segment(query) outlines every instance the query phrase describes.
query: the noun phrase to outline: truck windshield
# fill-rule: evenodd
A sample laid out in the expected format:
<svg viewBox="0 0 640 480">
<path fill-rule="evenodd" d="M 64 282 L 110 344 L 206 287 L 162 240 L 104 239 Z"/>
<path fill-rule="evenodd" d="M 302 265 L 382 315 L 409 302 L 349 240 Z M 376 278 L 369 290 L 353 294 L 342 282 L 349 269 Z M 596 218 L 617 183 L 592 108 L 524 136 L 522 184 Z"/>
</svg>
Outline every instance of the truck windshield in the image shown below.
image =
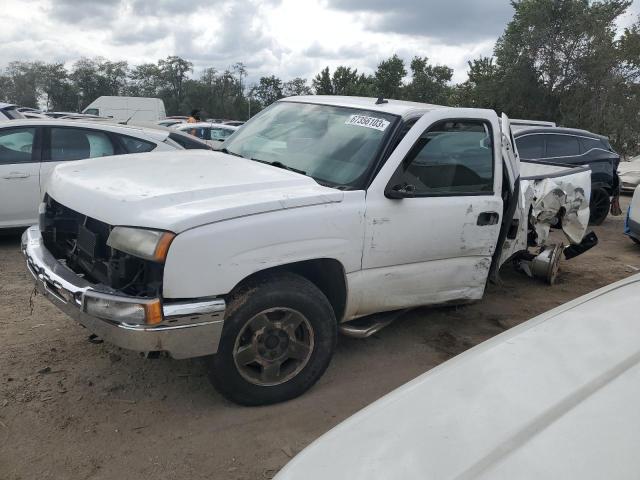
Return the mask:
<svg viewBox="0 0 640 480">
<path fill-rule="evenodd" d="M 256 116 L 227 140 L 223 150 L 229 153 L 306 174 L 321 183 L 336 187 L 358 188 L 377 156 L 398 117 L 386 113 L 350 108 L 292 102 L 278 102 Z"/>
</svg>

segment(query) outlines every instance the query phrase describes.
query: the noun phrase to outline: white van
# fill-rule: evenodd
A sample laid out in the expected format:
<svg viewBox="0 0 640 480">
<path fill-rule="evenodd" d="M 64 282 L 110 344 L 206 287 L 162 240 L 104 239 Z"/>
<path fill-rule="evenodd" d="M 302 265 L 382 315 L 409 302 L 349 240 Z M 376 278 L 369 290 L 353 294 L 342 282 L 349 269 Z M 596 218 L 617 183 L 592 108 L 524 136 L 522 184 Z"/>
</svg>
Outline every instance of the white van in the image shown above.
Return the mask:
<svg viewBox="0 0 640 480">
<path fill-rule="evenodd" d="M 107 117 L 112 117 L 115 121 L 122 122 L 133 120 L 138 121 L 154 121 L 161 120 L 166 118 L 165 108 L 162 100 L 157 98 L 141 97 L 111 96 L 101 96 L 84 109 L 82 113 Z"/>
</svg>

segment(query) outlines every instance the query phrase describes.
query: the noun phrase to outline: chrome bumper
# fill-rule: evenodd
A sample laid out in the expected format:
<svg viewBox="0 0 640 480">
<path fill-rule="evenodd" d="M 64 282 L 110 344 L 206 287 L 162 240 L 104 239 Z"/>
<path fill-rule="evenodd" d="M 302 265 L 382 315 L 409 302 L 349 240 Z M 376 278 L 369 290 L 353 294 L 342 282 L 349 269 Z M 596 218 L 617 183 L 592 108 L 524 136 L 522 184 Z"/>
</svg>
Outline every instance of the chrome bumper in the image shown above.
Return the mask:
<svg viewBox="0 0 640 480">
<path fill-rule="evenodd" d="M 174 358 L 179 359 L 208 355 L 216 353 L 221 335 L 224 320 L 225 302 L 221 299 L 205 299 L 188 302 L 163 302 L 163 321 L 154 326 L 116 322 L 87 314 L 85 310 L 85 296 L 87 292 L 99 294 L 116 302 L 130 303 L 137 298 L 129 296 L 115 295 L 106 289 L 87 281 L 56 260 L 43 244 L 39 228 L 36 224 L 26 230 L 22 237 L 22 251 L 26 259 L 27 267 L 35 281 L 37 290 L 45 296 L 62 311 L 104 340 L 120 347 L 141 352 L 166 351 Z"/>
</svg>

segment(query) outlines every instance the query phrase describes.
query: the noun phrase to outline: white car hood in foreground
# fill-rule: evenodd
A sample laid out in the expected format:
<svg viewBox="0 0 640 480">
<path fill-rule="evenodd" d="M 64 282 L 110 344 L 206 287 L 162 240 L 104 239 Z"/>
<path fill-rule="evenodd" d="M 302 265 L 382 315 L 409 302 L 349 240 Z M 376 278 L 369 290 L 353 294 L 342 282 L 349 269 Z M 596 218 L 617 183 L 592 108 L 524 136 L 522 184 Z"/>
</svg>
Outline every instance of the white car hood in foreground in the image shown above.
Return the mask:
<svg viewBox="0 0 640 480">
<path fill-rule="evenodd" d="M 47 193 L 60 203 L 85 215 L 113 225 L 125 225 L 163 229 L 178 233 L 191 228 L 227 219 L 284 209 L 342 201 L 343 192 L 317 184 L 312 178 L 257 162 L 217 152 L 194 150 L 105 157 L 69 163 L 56 167 L 47 188 Z"/>
<path fill-rule="evenodd" d="M 300 453 L 276 476 L 276 480 L 353 480 L 538 479 L 638 479 L 640 467 L 640 274 L 566 304 L 510 330 L 448 361 L 393 392 L 339 425 Z"/>
</svg>

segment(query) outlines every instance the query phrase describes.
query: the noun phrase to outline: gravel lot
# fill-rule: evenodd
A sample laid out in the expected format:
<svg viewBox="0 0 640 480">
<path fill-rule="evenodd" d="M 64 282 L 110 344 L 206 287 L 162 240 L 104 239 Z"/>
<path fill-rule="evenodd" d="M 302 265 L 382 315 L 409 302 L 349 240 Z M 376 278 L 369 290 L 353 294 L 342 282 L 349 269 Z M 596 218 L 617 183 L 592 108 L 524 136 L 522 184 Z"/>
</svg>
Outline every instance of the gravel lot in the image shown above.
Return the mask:
<svg viewBox="0 0 640 480">
<path fill-rule="evenodd" d="M 634 273 L 640 266 L 640 249 L 622 234 L 623 217 L 611 217 L 595 229 L 601 244 L 582 256 L 562 264 L 558 283 L 552 288 L 505 267 L 502 286 L 491 285 L 484 300 L 471 306 L 414 310 L 366 341 L 340 337 L 337 353 L 327 373 L 315 387 L 303 397 L 284 404 L 258 408 L 239 407 L 222 399 L 209 384 L 199 360 L 177 361 L 167 358 L 150 360 L 106 344 L 89 344 L 87 331 L 74 324 L 41 296 L 35 297 L 30 308 L 31 284 L 24 270 L 17 235 L 0 237 L 0 478 L 8 480 L 27 479 L 102 479 L 125 478 L 254 479 L 271 478 L 292 456 L 338 422 L 412 378 L 468 348 L 519 323 L 560 304 Z M 624 211 L 629 197 L 621 199 Z"/>
</svg>

